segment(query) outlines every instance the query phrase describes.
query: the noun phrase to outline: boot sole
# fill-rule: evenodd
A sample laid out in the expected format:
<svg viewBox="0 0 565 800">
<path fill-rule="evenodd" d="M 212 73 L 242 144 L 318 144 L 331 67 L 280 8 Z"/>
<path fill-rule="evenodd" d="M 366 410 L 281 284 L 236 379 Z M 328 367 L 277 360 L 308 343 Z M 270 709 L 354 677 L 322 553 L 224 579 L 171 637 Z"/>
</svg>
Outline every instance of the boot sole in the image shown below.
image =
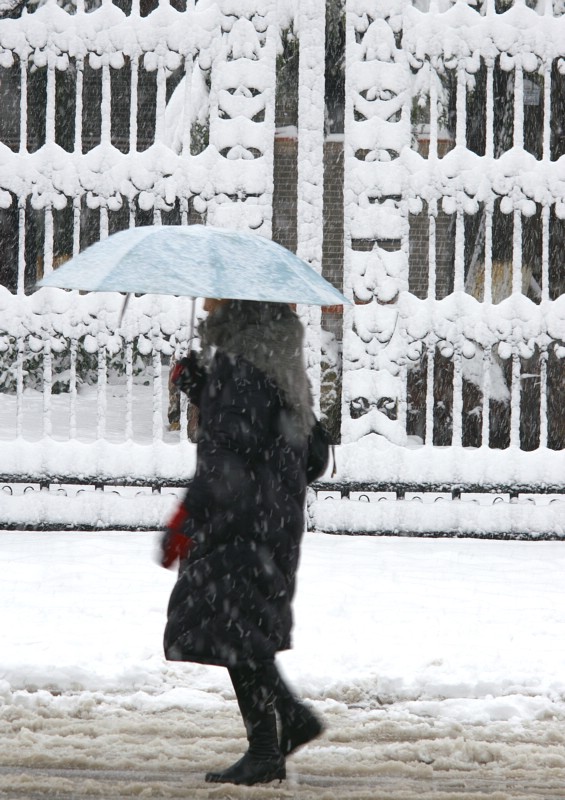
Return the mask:
<svg viewBox="0 0 565 800">
<path fill-rule="evenodd" d="M 284 766 L 273 772 L 268 772 L 263 775 L 258 776 L 254 779 L 252 778 L 246 779 L 235 776 L 231 777 L 223 772 L 211 772 L 206 774 L 205 781 L 211 783 L 230 783 L 236 785 L 245 785 L 249 786 L 257 784 L 266 784 L 277 780 L 281 783 L 286 777 L 286 767 Z"/>
<path fill-rule="evenodd" d="M 254 774 L 242 775 L 233 774 L 231 768 L 220 772 L 207 772 L 205 777 L 206 783 L 232 783 L 238 786 L 253 786 L 257 783 L 270 783 L 273 781 L 283 781 L 286 777 L 286 766 L 284 763 L 274 769 L 266 771 L 262 773 L 258 771 Z"/>
</svg>

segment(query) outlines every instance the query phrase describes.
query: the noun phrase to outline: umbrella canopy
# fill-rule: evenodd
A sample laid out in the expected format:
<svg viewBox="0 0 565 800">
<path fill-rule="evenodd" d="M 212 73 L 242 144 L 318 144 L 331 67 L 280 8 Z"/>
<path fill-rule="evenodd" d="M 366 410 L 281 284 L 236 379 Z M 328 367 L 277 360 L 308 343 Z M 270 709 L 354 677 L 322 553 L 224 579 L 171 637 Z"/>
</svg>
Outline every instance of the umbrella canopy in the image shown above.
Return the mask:
<svg viewBox="0 0 565 800">
<path fill-rule="evenodd" d="M 116 292 L 237 299 L 308 304 L 321 306 L 350 304 L 349 300 L 304 261 L 277 243 L 250 232 L 234 231 L 199 225 L 171 226 L 164 225 L 133 228 L 116 233 L 90 247 L 42 279 L 38 285 L 87 291 Z"/>
</svg>

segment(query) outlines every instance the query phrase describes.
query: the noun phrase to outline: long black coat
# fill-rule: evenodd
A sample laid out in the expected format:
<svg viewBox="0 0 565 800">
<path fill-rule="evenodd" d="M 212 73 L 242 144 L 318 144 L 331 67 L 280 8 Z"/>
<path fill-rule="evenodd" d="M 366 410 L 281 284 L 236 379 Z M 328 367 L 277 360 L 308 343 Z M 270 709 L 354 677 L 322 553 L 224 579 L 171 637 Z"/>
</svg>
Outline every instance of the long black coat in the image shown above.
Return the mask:
<svg viewBox="0 0 565 800">
<path fill-rule="evenodd" d="M 164 644 L 167 659 L 229 666 L 251 660 L 271 659 L 277 651 L 289 648 L 292 619 L 291 607 L 304 520 L 306 442 L 293 434 L 292 419 L 274 382 L 243 357 L 233 357 L 218 351 L 193 396 L 200 408 L 200 432 L 196 472 L 183 501 L 190 515 L 187 531 L 195 543 L 187 561 L 183 563 L 169 602 Z"/>
</svg>

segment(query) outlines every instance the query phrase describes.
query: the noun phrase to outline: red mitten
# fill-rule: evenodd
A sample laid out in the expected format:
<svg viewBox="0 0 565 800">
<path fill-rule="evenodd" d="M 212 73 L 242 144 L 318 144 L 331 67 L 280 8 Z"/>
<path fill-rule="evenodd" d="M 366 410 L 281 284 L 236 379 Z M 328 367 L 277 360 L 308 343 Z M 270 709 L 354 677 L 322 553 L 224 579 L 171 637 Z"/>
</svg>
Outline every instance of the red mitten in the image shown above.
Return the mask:
<svg viewBox="0 0 565 800">
<path fill-rule="evenodd" d="M 202 368 L 199 363 L 198 357 L 195 351 L 191 350 L 186 357 L 184 357 L 175 364 L 171 373 L 171 382 L 182 391 L 189 394 L 193 386 L 202 380 L 204 373 Z"/>
<path fill-rule="evenodd" d="M 171 381 L 173 384 L 178 386 L 181 382 L 184 370 L 185 370 L 185 365 L 180 361 L 174 365 L 171 374 Z"/>
<path fill-rule="evenodd" d="M 174 565 L 177 560 L 181 560 L 187 557 L 192 545 L 192 539 L 182 534 L 166 530 L 161 541 L 161 565 L 165 568 L 169 568 Z"/>
<path fill-rule="evenodd" d="M 185 525 L 190 515 L 183 503 L 181 503 L 174 514 L 168 521 L 165 526 L 166 529 L 174 533 L 185 534 Z"/>
<path fill-rule="evenodd" d="M 188 512 L 185 507 L 181 504 L 166 526 L 165 531 L 161 540 L 161 553 L 160 562 L 163 567 L 168 568 L 172 566 L 178 560 L 186 559 L 193 543 L 192 539 L 184 533 L 184 526 L 189 516 Z"/>
</svg>

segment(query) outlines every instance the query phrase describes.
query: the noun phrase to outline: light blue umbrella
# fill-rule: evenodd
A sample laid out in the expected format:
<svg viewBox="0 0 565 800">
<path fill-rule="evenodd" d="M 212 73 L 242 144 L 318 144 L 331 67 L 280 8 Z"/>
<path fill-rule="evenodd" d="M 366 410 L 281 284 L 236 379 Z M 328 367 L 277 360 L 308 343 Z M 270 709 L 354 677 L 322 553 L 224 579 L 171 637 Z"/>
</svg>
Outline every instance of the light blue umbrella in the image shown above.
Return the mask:
<svg viewBox="0 0 565 800">
<path fill-rule="evenodd" d="M 91 246 L 42 279 L 40 286 L 103 292 L 116 292 L 256 300 L 326 306 L 350 304 L 349 300 L 307 263 L 279 244 L 251 232 L 234 231 L 201 225 L 179 226 L 164 225 L 133 228 L 118 232 Z"/>
</svg>

